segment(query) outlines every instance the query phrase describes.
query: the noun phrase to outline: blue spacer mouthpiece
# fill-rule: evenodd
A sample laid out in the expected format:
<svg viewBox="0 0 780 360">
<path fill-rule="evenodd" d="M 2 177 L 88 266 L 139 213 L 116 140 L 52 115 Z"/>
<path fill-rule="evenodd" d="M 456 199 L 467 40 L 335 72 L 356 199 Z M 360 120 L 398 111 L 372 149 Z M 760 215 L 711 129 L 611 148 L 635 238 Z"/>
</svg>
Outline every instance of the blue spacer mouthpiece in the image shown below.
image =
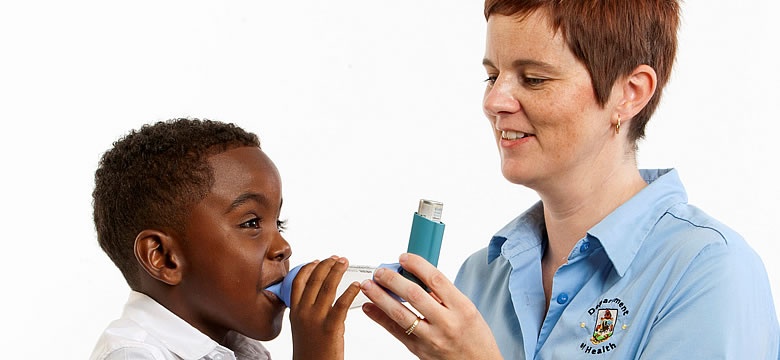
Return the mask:
<svg viewBox="0 0 780 360">
<path fill-rule="evenodd" d="M 273 293 L 288 307 L 290 306 L 290 300 L 293 280 L 297 275 L 300 270 L 305 264 L 300 264 L 289 271 L 285 278 L 280 282 L 270 286 L 265 289 Z"/>
</svg>

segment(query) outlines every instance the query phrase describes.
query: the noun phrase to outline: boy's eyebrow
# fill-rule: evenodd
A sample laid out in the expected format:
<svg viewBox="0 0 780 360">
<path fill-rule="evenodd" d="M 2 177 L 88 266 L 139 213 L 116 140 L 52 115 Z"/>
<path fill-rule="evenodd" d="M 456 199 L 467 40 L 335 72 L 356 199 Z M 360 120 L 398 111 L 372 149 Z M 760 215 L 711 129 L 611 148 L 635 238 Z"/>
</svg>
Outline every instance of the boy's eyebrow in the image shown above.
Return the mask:
<svg viewBox="0 0 780 360">
<path fill-rule="evenodd" d="M 260 193 L 248 192 L 250 193 L 243 193 L 233 200 L 228 208 L 225 212 L 225 214 L 229 213 L 238 207 L 250 201 L 254 201 L 262 205 L 269 206 L 270 202 L 264 194 Z"/>
</svg>

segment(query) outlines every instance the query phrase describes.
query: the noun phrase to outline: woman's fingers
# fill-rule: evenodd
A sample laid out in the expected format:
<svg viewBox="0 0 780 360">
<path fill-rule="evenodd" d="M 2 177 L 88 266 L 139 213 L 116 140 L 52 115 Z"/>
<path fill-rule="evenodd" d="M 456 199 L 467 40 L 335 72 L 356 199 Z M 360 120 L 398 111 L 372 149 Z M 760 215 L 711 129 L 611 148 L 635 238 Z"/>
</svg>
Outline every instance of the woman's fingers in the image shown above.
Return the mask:
<svg viewBox="0 0 780 360">
<path fill-rule="evenodd" d="M 431 293 L 426 292 L 423 288 L 394 271 L 383 269 L 378 269 L 374 276 L 375 283 L 383 287 L 407 301 L 415 309 L 431 322 L 436 323 L 445 320 L 446 314 L 441 310 L 454 305 L 459 305 L 463 296 L 455 287 L 439 270 L 422 258 L 413 254 L 403 254 L 400 258 L 401 266 L 406 270 L 412 273 L 425 283 L 431 291 Z M 364 290 L 367 296 L 393 319 L 397 321 L 399 326 L 404 327 L 411 323 L 408 317 L 395 316 L 390 312 L 403 310 L 392 304 L 395 303 L 405 308 L 407 308 L 388 295 L 383 297 L 378 290 L 372 292 L 374 297 Z"/>
<path fill-rule="evenodd" d="M 452 284 L 439 270 L 419 256 L 411 254 L 403 254 L 400 259 L 401 266 L 419 278 L 432 292 L 428 293 L 418 285 L 392 270 L 376 271 L 373 281 L 369 279 L 362 284 L 363 292 L 374 304 L 364 304 L 363 309 L 366 314 L 404 344 L 413 353 L 421 359 L 500 359 L 501 355 L 490 329 L 473 303 Z M 409 309 L 385 290 L 404 298 L 413 309 Z M 423 316 L 419 319 L 414 310 Z"/>
<path fill-rule="evenodd" d="M 374 306 L 366 304 L 365 309 L 379 308 L 378 312 L 384 314 L 366 313 L 390 332 L 401 339 L 400 335 L 407 336 L 405 333 L 418 318 L 414 312 L 389 294 L 385 288 L 404 298 L 414 298 L 416 303 L 428 302 L 438 303 L 418 285 L 405 278 L 396 272 L 385 269 L 378 269 L 375 275 L 375 281 L 369 280 L 364 281 L 361 285 L 364 294 L 372 301 Z M 411 333 L 423 331 L 419 321 Z M 373 314 L 380 317 L 374 319 Z"/>
<path fill-rule="evenodd" d="M 465 306 L 471 306 L 471 301 L 461 293 L 449 279 L 435 267 L 423 258 L 414 254 L 409 253 L 400 255 L 399 262 L 403 268 L 412 273 L 427 285 L 431 292 L 427 297 L 418 299 L 416 296 L 411 296 L 405 299 L 416 309 L 428 317 L 428 313 L 442 306 L 453 309 L 461 308 Z M 437 314 L 433 312 L 429 315 L 432 317 Z M 429 301 L 428 297 L 432 297 L 434 301 Z M 409 295 L 418 295 L 415 292 Z M 437 319 L 431 318 L 432 321 Z"/>
<path fill-rule="evenodd" d="M 410 312 L 409 326 L 404 327 L 399 325 L 396 321 L 387 316 L 387 314 L 380 308 L 373 303 L 364 303 L 362 307 L 363 312 L 371 319 L 381 326 L 392 335 L 408 346 L 410 341 L 415 340 L 409 337 L 412 336 L 417 336 L 418 332 L 422 326 L 423 321 L 422 318 L 414 330 L 408 336 L 406 332 L 414 321 L 419 319 Z"/>
</svg>

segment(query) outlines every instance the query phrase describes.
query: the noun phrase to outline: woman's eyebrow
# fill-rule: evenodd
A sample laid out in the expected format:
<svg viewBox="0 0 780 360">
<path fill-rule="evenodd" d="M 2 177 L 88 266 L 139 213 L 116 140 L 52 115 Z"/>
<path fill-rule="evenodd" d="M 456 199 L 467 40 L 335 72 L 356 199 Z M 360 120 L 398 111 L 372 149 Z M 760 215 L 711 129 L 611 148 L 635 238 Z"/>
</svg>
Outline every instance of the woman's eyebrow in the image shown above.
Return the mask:
<svg viewBox="0 0 780 360">
<path fill-rule="evenodd" d="M 527 66 L 533 66 L 542 68 L 547 70 L 554 71 L 555 67 L 548 63 L 541 61 L 529 59 L 517 59 L 512 62 L 512 68 L 517 68 Z M 485 66 L 489 66 L 494 68 L 496 67 L 491 60 L 485 57 L 481 63 Z"/>
</svg>

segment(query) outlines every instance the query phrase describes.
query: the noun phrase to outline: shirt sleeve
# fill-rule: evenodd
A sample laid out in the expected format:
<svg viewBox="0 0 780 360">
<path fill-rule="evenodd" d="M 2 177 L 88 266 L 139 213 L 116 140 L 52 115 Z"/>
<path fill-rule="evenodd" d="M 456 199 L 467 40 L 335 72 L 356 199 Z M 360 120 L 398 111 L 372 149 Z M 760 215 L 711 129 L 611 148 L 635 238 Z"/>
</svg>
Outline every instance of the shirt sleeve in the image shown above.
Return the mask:
<svg viewBox="0 0 780 360">
<path fill-rule="evenodd" d="M 708 245 L 694 258 L 674 289 L 667 303 L 663 305 L 649 332 L 645 348 L 641 352 L 640 359 L 668 359 L 675 358 L 698 359 L 778 359 L 778 349 L 780 345 L 780 333 L 765 268 L 757 254 L 741 241 L 731 245 L 726 241 Z"/>
</svg>

